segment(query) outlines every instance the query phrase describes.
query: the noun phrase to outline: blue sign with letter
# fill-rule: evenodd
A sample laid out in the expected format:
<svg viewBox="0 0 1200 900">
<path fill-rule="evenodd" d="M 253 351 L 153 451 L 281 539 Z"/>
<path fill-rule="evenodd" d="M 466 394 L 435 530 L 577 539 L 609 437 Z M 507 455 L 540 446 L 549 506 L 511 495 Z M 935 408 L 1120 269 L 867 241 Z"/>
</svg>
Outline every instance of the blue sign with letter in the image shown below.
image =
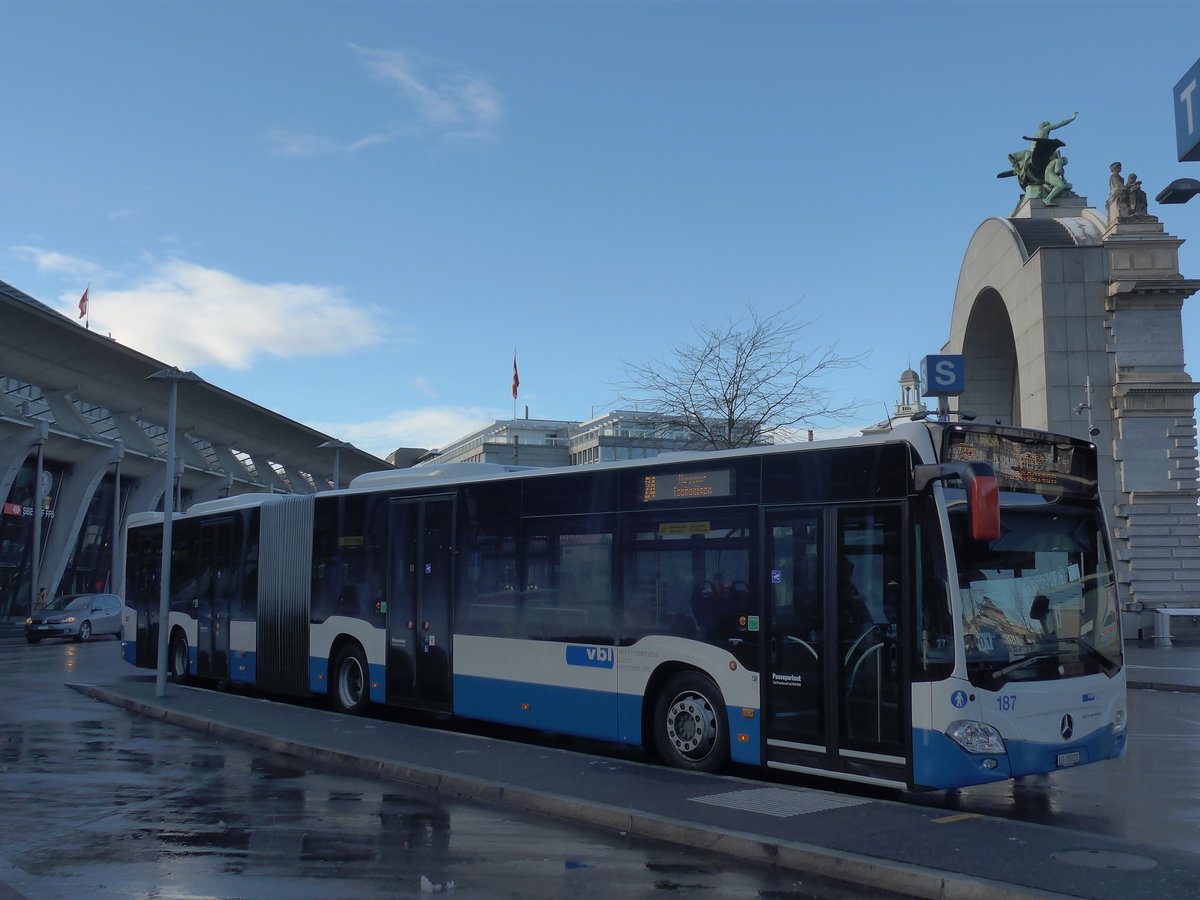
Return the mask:
<svg viewBox="0 0 1200 900">
<path fill-rule="evenodd" d="M 1179 161 L 1200 161 L 1200 84 L 1200 60 L 1198 60 L 1174 88 L 1174 100 L 1178 155 Z"/>
<path fill-rule="evenodd" d="M 921 370 L 922 396 L 956 396 L 962 393 L 965 387 L 965 373 L 962 355 L 928 355 L 921 360 Z"/>
</svg>

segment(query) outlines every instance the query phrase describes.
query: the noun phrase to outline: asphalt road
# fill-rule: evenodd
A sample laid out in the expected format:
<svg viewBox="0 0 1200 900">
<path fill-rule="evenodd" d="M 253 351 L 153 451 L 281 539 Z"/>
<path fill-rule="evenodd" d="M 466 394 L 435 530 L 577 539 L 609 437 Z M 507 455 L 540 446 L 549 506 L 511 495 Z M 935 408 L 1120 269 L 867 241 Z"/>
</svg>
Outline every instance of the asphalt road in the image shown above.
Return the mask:
<svg viewBox="0 0 1200 900">
<path fill-rule="evenodd" d="M 117 641 L 105 638 L 85 645 L 49 642 L 34 647 L 11 641 L 0 644 L 0 790 L 4 799 L 0 849 L 0 900 L 75 898 L 239 898 L 245 900 L 424 897 L 451 889 L 457 898 L 661 897 L 667 895 L 842 900 L 862 896 L 862 890 L 829 881 L 440 794 L 424 789 L 331 770 L 129 713 L 65 688 L 63 683 L 153 678 L 119 660 Z"/>
</svg>

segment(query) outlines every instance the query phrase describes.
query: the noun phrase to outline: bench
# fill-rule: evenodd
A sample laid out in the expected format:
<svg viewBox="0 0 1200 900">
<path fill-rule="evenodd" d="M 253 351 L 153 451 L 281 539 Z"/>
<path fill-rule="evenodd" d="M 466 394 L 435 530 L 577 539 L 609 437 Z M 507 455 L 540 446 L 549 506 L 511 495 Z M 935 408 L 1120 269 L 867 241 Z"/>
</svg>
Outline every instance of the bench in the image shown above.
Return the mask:
<svg viewBox="0 0 1200 900">
<path fill-rule="evenodd" d="M 1200 617 L 1200 608 L 1170 608 L 1165 607 L 1156 609 L 1154 643 L 1156 647 L 1172 647 L 1171 626 L 1171 619 L 1175 616 Z"/>
</svg>

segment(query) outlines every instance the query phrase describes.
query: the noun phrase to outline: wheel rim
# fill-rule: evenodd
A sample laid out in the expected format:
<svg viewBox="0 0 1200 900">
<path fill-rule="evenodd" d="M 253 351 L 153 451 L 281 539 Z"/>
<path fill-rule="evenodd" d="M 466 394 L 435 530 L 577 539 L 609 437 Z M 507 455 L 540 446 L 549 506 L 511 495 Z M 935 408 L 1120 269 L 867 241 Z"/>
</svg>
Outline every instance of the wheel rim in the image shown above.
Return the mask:
<svg viewBox="0 0 1200 900">
<path fill-rule="evenodd" d="M 90 623 L 85 622 L 80 626 L 79 636 L 82 641 L 86 641 L 90 638 L 91 630 Z"/>
<path fill-rule="evenodd" d="M 339 698 L 343 707 L 348 708 L 353 708 L 359 705 L 363 696 L 365 681 L 364 673 L 358 659 L 353 656 L 349 656 L 343 660 L 338 675 L 338 686 Z"/>
<path fill-rule="evenodd" d="M 712 750 L 718 733 L 716 715 L 711 703 L 700 692 L 686 691 L 676 696 L 670 705 L 666 717 L 666 732 L 671 745 L 685 758 L 695 761 L 704 759 Z"/>
</svg>

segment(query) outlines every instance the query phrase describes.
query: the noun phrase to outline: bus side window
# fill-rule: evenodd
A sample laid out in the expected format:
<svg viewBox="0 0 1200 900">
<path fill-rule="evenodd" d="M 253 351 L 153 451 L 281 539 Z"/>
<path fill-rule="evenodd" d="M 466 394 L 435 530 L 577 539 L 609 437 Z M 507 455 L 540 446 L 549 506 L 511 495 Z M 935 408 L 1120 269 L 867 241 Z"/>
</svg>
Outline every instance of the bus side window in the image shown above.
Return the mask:
<svg viewBox="0 0 1200 900">
<path fill-rule="evenodd" d="M 540 519 L 534 530 L 526 530 L 526 555 L 525 582 L 522 593 L 524 612 L 522 636 L 539 639 L 608 643 L 613 641 L 612 524 L 605 517 L 589 518 Z"/>
<path fill-rule="evenodd" d="M 519 499 L 519 487 L 513 484 L 475 485 L 464 488 L 461 514 L 465 522 L 462 532 L 465 542 L 461 553 L 455 630 L 461 633 L 500 637 L 517 636 L 520 612 L 516 563 Z"/>
<path fill-rule="evenodd" d="M 931 497 L 926 497 L 921 501 L 919 514 L 914 516 L 914 545 L 918 550 L 914 583 L 916 618 L 914 631 L 918 644 L 913 674 L 914 680 L 940 680 L 950 676 L 954 662 L 953 623 L 951 614 L 949 589 L 944 554 L 935 552 L 942 544 L 942 537 L 936 526 L 936 510 Z"/>
</svg>

